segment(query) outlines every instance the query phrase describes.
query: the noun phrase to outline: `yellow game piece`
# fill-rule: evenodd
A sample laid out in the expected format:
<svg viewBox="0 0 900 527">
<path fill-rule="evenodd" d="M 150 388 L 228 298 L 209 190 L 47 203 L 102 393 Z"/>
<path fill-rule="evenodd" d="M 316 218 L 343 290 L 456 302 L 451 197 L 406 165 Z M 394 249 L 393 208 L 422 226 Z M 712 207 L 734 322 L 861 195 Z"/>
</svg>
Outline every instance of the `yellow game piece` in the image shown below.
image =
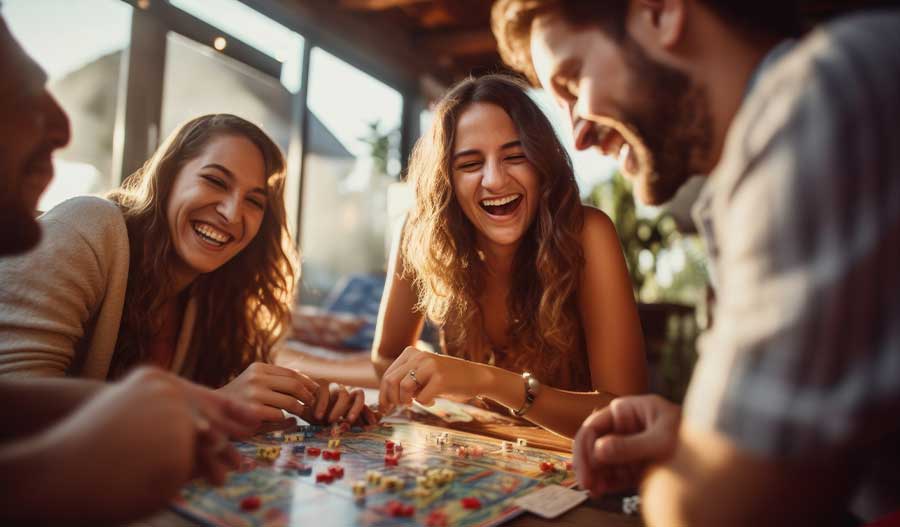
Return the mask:
<svg viewBox="0 0 900 527">
<path fill-rule="evenodd" d="M 366 474 L 366 478 L 369 484 L 373 485 L 377 485 L 381 483 L 382 477 L 381 472 L 374 470 L 369 470 Z"/>
<path fill-rule="evenodd" d="M 281 448 L 278 446 L 258 446 L 256 454 L 258 458 L 267 460 L 272 461 L 278 458 L 280 454 Z"/>
<path fill-rule="evenodd" d="M 300 433 L 287 433 L 289 434 L 284 434 L 283 438 L 284 442 L 292 443 L 297 442 L 304 442 L 304 435 Z"/>
<path fill-rule="evenodd" d="M 340 439 L 329 439 L 328 444 L 328 448 L 330 449 L 334 449 L 339 447 L 340 445 Z"/>
<path fill-rule="evenodd" d="M 388 491 L 392 492 L 400 490 L 404 488 L 404 481 L 400 478 L 396 476 L 386 476 L 382 479 L 383 487 Z"/>
<path fill-rule="evenodd" d="M 365 496 L 366 492 L 366 482 L 362 480 L 357 480 L 359 481 L 354 482 L 352 488 L 354 496 L 360 497 L 361 496 Z"/>
</svg>

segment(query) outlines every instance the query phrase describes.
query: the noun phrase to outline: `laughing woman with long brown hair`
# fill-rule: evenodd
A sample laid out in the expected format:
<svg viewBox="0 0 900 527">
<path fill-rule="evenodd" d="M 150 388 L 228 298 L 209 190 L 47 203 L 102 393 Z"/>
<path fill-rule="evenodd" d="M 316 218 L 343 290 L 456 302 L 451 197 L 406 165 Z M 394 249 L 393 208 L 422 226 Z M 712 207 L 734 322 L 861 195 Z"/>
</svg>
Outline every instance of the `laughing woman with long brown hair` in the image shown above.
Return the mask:
<svg viewBox="0 0 900 527">
<path fill-rule="evenodd" d="M 502 75 L 490 75 L 458 83 L 437 105 L 431 131 L 416 144 L 408 172 L 416 200 L 392 255 L 373 348 L 373 361 L 381 379 L 381 404 L 385 410 L 415 399 L 427 405 L 438 395 L 490 398 L 544 428 L 571 437 L 590 412 L 609 403 L 616 396 L 645 392 L 647 380 L 642 338 L 630 282 L 612 221 L 599 210 L 581 205 L 570 159 L 554 134 L 552 126 L 518 81 Z M 426 316 L 441 328 L 443 353 L 430 353 L 414 347 Z"/>
<path fill-rule="evenodd" d="M 44 239 L 34 252 L 0 263 L 0 278 L 5 286 L 0 296 L 0 374 L 62 376 L 116 379 L 140 364 L 152 364 L 260 404 L 263 421 L 281 421 L 283 410 L 312 419 L 356 418 L 364 411 L 362 393 L 320 384 L 299 372 L 269 364 L 273 349 L 288 327 L 297 273 L 296 252 L 288 231 L 283 197 L 284 159 L 280 150 L 260 128 L 238 116 L 217 113 L 193 119 L 174 131 L 145 165 L 105 198 L 81 197 L 64 202 L 40 217 Z"/>
</svg>

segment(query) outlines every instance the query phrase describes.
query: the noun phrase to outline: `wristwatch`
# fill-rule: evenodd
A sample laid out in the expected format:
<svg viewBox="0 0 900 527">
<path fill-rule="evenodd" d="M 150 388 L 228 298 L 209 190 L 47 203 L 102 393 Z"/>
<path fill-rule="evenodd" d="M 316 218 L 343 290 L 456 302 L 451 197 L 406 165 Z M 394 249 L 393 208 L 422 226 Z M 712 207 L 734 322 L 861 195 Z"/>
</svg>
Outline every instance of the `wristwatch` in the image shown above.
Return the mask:
<svg viewBox="0 0 900 527">
<path fill-rule="evenodd" d="M 533 404 L 540 390 L 540 382 L 528 372 L 524 372 L 522 376 L 524 383 L 525 395 L 523 405 L 517 410 L 513 410 L 512 413 L 517 417 L 523 417 Z"/>
</svg>

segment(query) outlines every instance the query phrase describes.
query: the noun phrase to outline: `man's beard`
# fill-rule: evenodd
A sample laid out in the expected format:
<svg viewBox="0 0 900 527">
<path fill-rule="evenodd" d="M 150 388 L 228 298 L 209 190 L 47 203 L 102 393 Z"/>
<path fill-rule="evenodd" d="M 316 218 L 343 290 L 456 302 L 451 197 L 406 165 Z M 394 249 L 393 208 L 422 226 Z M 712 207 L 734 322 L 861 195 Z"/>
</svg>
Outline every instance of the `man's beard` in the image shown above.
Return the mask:
<svg viewBox="0 0 900 527">
<path fill-rule="evenodd" d="M 640 94 L 640 102 L 631 108 L 623 108 L 623 116 L 626 122 L 635 128 L 649 153 L 648 166 L 641 167 L 641 174 L 635 182 L 637 193 L 647 203 L 657 205 L 667 202 L 690 177 L 703 171 L 703 164 L 708 157 L 712 141 L 712 125 L 707 95 L 704 89 L 694 84 L 688 75 L 678 70 L 655 61 L 648 57 L 636 42 L 626 36 L 623 46 L 626 61 L 631 68 L 636 87 L 635 92 Z"/>
<path fill-rule="evenodd" d="M 29 210 L 17 199 L 12 199 L 8 194 L 0 198 L 0 225 L 2 229 L 0 233 L 0 255 L 5 256 L 23 253 L 35 247 L 41 239 L 41 232 L 39 224 L 34 217 L 33 212 Z"/>
</svg>

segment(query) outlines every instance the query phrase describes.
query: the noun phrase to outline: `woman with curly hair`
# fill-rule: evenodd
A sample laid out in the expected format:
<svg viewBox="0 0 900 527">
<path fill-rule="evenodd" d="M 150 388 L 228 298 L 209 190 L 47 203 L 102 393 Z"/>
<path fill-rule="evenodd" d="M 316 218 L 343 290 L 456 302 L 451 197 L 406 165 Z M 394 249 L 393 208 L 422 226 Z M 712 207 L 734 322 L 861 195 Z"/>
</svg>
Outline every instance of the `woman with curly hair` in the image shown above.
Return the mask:
<svg viewBox="0 0 900 527">
<path fill-rule="evenodd" d="M 145 165 L 105 198 L 80 196 L 64 202 L 40 217 L 44 239 L 33 252 L 1 262 L 0 277 L 4 285 L 0 298 L 0 374 L 85 377 L 104 380 L 120 378 L 139 365 L 154 365 L 259 404 L 261 420 L 282 421 L 282 410 L 313 419 L 334 419 L 344 415 L 355 420 L 364 410 L 362 392 L 348 393 L 341 387 L 322 385 L 300 373 L 270 364 L 271 351 L 288 328 L 297 272 L 296 252 L 287 228 L 283 195 L 284 157 L 277 145 L 257 126 L 232 114 L 211 114 L 191 120 L 172 133 Z"/>
<path fill-rule="evenodd" d="M 517 80 L 503 75 L 489 75 L 460 82 L 437 105 L 431 131 L 416 144 L 408 171 L 416 199 L 392 255 L 373 348 L 373 361 L 381 377 L 381 403 L 384 410 L 416 400 L 429 405 L 437 395 L 490 398 L 544 428 L 571 437 L 589 414 L 618 396 L 645 391 L 647 380 L 642 338 L 630 282 L 613 224 L 601 211 L 581 204 L 571 163 L 546 117 Z M 414 348 L 426 316 L 441 328 L 443 354 L 431 353 Z"/>
</svg>

